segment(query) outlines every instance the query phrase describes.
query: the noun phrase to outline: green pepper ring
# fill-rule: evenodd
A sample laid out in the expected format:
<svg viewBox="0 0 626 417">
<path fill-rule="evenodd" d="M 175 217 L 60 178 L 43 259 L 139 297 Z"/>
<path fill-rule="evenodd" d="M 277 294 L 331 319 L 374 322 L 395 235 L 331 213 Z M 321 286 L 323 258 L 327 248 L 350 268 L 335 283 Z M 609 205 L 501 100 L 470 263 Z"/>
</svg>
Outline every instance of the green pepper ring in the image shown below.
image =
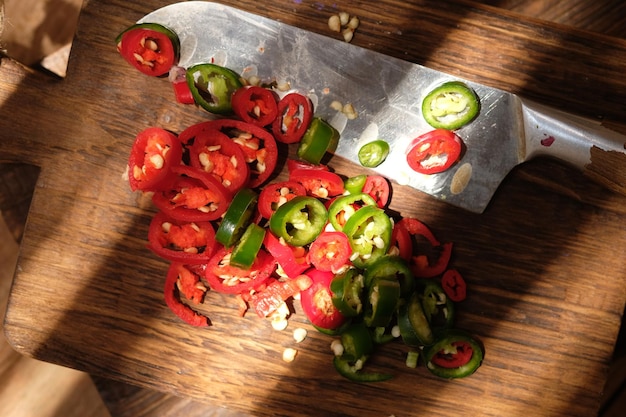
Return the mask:
<svg viewBox="0 0 626 417">
<path fill-rule="evenodd" d="M 378 166 L 385 161 L 390 151 L 390 147 L 388 143 L 382 139 L 378 139 L 364 144 L 358 151 L 358 158 L 361 165 L 368 168 L 373 168 Z"/>
<path fill-rule="evenodd" d="M 240 75 L 228 68 L 222 67 L 218 65 L 207 63 L 195 65 L 187 69 L 186 74 L 187 83 L 193 96 L 195 103 L 207 111 L 214 114 L 228 114 L 232 113 L 232 105 L 231 100 L 232 96 L 238 89 L 243 87 Z M 224 91 L 208 91 L 199 87 L 205 87 L 209 88 L 210 84 L 209 80 L 213 80 L 214 87 L 223 87 Z M 198 84 L 201 76 L 204 84 Z M 215 81 L 218 81 L 224 85 L 215 85 Z"/>
<path fill-rule="evenodd" d="M 269 220 L 269 225 L 270 229 L 276 236 L 281 237 L 289 244 L 293 246 L 303 246 L 312 242 L 321 232 L 326 224 L 328 216 L 327 210 L 323 203 L 315 197 L 307 196 L 297 196 L 278 207 Z M 294 219 L 304 221 L 302 225 L 294 226 Z"/>
<path fill-rule="evenodd" d="M 427 123 L 433 127 L 451 130 L 456 130 L 474 120 L 478 115 L 480 108 L 480 101 L 474 90 L 461 81 L 450 81 L 444 83 L 437 87 L 427 94 L 422 103 L 422 113 Z M 467 103 L 464 109 L 459 112 L 457 117 L 452 116 L 453 120 L 448 120 L 451 114 L 444 110 L 444 114 L 441 116 L 433 113 L 437 110 L 433 108 L 438 97 L 449 94 L 460 95 Z"/>
<path fill-rule="evenodd" d="M 266 229 L 254 223 L 250 223 L 247 227 L 237 243 L 232 250 L 230 264 L 241 268 L 248 269 L 252 266 L 263 243 L 266 233 Z"/>
<path fill-rule="evenodd" d="M 484 350 L 477 340 L 476 340 L 466 332 L 454 329 L 443 333 L 433 345 L 424 350 L 424 360 L 430 372 L 437 376 L 449 379 L 466 377 L 474 373 L 481 365 L 484 358 Z M 454 342 L 462 342 L 468 344 L 472 350 L 472 355 L 469 361 L 465 364 L 459 367 L 453 368 L 447 368 L 438 366 L 432 362 L 433 357 L 442 350 L 446 350 L 446 347 Z"/>
</svg>

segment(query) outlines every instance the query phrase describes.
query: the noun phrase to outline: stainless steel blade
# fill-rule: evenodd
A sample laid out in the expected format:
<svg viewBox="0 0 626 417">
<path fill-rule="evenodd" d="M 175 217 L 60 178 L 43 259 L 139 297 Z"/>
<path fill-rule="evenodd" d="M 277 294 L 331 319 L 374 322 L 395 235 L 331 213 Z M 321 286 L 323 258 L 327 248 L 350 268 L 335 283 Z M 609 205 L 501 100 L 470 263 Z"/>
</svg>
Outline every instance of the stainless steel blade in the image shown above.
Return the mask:
<svg viewBox="0 0 626 417">
<path fill-rule="evenodd" d="M 568 124 L 547 124 L 560 130 L 553 133 L 542 127 L 553 119 L 525 106 L 520 98 L 512 94 L 465 80 L 476 92 L 481 102 L 481 110 L 477 119 L 456 132 L 464 141 L 466 149 L 459 163 L 444 173 L 432 175 L 418 174 L 407 165 L 405 154 L 406 148 L 412 139 L 432 129 L 421 116 L 420 107 L 425 94 L 442 82 L 460 78 L 388 56 L 217 3 L 198 1 L 171 4 L 147 15 L 139 21 L 160 23 L 175 31 L 181 39 L 181 66 L 188 67 L 196 63 L 213 62 L 230 68 L 245 76 L 255 75 L 264 80 L 276 79 L 280 82 L 288 82 L 291 88 L 311 97 L 315 105 L 315 113 L 327 120 L 342 133 L 336 154 L 358 164 L 357 150 L 363 144 L 374 139 L 383 139 L 390 144 L 391 151 L 387 159 L 375 171 L 398 183 L 410 186 L 456 206 L 479 213 L 484 210 L 501 182 L 514 166 L 549 148 L 541 139 L 553 134 L 562 139 Z M 559 140 L 550 153 L 558 157 L 574 152 L 572 163 L 584 163 L 588 155 L 588 143 L 577 143 L 573 150 L 562 150 L 568 140 Z M 359 116 L 351 121 L 330 106 L 333 101 L 352 104 Z M 531 140 L 526 143 L 526 130 Z"/>
</svg>

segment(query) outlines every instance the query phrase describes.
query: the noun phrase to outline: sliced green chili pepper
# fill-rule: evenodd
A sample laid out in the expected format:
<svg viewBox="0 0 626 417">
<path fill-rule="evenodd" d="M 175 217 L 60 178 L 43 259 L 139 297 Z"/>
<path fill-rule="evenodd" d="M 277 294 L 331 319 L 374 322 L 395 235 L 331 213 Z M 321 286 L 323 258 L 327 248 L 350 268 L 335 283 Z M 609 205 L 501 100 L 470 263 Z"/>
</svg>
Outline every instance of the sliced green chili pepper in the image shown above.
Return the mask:
<svg viewBox="0 0 626 417">
<path fill-rule="evenodd" d="M 473 374 L 480 366 L 484 356 L 484 352 L 482 347 L 475 339 L 465 332 L 458 330 L 451 330 L 446 333 L 431 346 L 424 350 L 424 358 L 426 365 L 430 372 L 437 376 L 444 378 L 460 378 Z"/>
<path fill-rule="evenodd" d="M 370 327 L 386 327 L 390 322 L 398 306 L 400 298 L 400 285 L 397 280 L 381 279 L 375 279 L 369 287 L 368 296 L 368 301 L 365 310 L 363 319 L 365 324 Z"/>
<path fill-rule="evenodd" d="M 376 200 L 368 194 L 359 192 L 359 193 L 345 195 L 338 197 L 332 202 L 328 208 L 329 221 L 335 230 L 342 231 L 347 219 L 351 217 L 357 210 L 367 205 L 376 206 Z"/>
<path fill-rule="evenodd" d="M 297 152 L 298 157 L 313 164 L 320 164 L 327 152 L 333 153 L 337 147 L 340 134 L 336 129 L 324 120 L 318 117 L 314 117 L 300 142 Z"/>
<path fill-rule="evenodd" d="M 350 194 L 356 194 L 361 193 L 366 182 L 367 178 L 367 174 L 363 174 L 347 178 L 344 182 L 344 189 Z"/>
<path fill-rule="evenodd" d="M 363 306 L 361 297 L 364 287 L 364 278 L 359 269 L 351 268 L 334 277 L 331 283 L 330 288 L 333 294 L 332 301 L 336 308 L 346 317 L 355 317 L 361 313 Z"/>
<path fill-rule="evenodd" d="M 368 266 L 365 272 L 365 282 L 367 286 L 375 279 L 390 279 L 400 282 L 401 294 L 403 297 L 407 297 L 414 291 L 414 278 L 408 263 L 399 256 L 391 255 L 385 255 L 380 257 L 369 265 Z"/>
<path fill-rule="evenodd" d="M 243 188 L 236 193 L 228 208 L 225 213 L 223 218 L 216 232 L 215 239 L 224 246 L 228 248 L 232 247 L 241 237 L 250 222 L 251 217 L 256 207 L 258 196 L 253 190 L 247 188 Z"/>
<path fill-rule="evenodd" d="M 387 327 L 376 327 L 371 330 L 372 339 L 375 344 L 384 344 L 390 342 L 396 338 L 391 332 L 391 330 L 388 325 Z"/>
<path fill-rule="evenodd" d="M 402 338 L 405 344 L 414 347 L 430 345 L 434 342 L 434 336 L 427 319 L 424 313 L 423 308 L 416 292 L 412 297 L 399 307 L 397 316 L 398 324 Z"/>
<path fill-rule="evenodd" d="M 263 243 L 266 231 L 266 229 L 254 223 L 250 223 L 233 249 L 231 255 L 230 264 L 241 268 L 248 269 L 252 266 Z"/>
<path fill-rule="evenodd" d="M 454 303 L 446 294 L 442 287 L 437 281 L 430 279 L 422 279 L 417 281 L 417 293 L 420 300 L 426 318 L 432 330 L 435 331 L 451 328 L 454 320 Z"/>
<path fill-rule="evenodd" d="M 472 89 L 462 82 L 458 81 L 451 81 L 443 84 L 431 91 L 425 98 L 422 103 L 422 112 L 426 121 L 433 127 L 451 130 L 455 130 L 465 125 L 474 119 L 479 114 L 480 103 L 476 94 Z"/>
<path fill-rule="evenodd" d="M 388 215 L 381 209 L 376 206 L 369 206 L 363 207 L 355 212 L 346 222 L 342 231 L 348 236 L 353 252 L 351 259 L 353 263 L 356 267 L 362 268 L 369 264 L 379 257 L 387 253 L 390 244 L 392 231 L 392 224 Z"/>
<path fill-rule="evenodd" d="M 210 113 L 221 114 L 228 114 L 232 112 L 231 98 L 235 91 L 243 86 L 240 75 L 229 69 L 213 64 L 205 63 L 195 65 L 187 69 L 186 76 L 189 87 L 196 103 Z"/>
<path fill-rule="evenodd" d="M 367 143 L 360 148 L 358 152 L 358 158 L 361 165 L 365 167 L 371 168 L 376 167 L 383 163 L 389 154 L 390 148 L 389 144 L 385 141 L 380 139 Z"/>
<path fill-rule="evenodd" d="M 393 375 L 379 373 L 365 372 L 361 370 L 374 349 L 374 344 L 368 328 L 362 323 L 356 323 L 347 328 L 341 335 L 341 342 L 343 346 L 343 354 L 339 356 L 335 356 L 333 362 L 334 366 L 340 375 L 352 381 L 359 382 L 377 382 L 391 379 Z"/>
<path fill-rule="evenodd" d="M 322 202 L 315 197 L 305 196 L 296 196 L 291 200 L 278 207 L 271 217 L 269 221 L 270 230 L 276 235 L 283 238 L 287 243 L 293 246 L 303 246 L 313 241 L 320 233 L 326 224 L 328 216 L 326 208 Z"/>
</svg>

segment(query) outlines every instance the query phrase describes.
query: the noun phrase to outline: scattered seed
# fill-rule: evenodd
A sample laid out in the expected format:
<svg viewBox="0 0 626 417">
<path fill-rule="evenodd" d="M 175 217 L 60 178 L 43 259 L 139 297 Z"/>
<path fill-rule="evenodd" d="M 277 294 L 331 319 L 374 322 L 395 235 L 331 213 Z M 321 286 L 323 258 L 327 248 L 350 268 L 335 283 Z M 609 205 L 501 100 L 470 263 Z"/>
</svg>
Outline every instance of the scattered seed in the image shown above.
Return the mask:
<svg viewBox="0 0 626 417">
<path fill-rule="evenodd" d="M 350 17 L 348 13 L 346 12 L 339 12 L 338 17 L 342 26 L 344 26 L 348 24 Z"/>
<path fill-rule="evenodd" d="M 302 342 L 307 336 L 307 330 L 303 328 L 296 328 L 295 330 L 294 328 L 293 337 L 297 344 L 298 343 Z"/>
<path fill-rule="evenodd" d="M 341 31 L 341 27 L 340 16 L 338 15 L 333 15 L 329 18 L 328 22 L 328 26 L 331 30 L 335 32 L 339 32 Z"/>
<path fill-rule="evenodd" d="M 287 348 L 283 351 L 282 360 L 286 362 L 292 362 L 294 361 L 297 354 L 297 350 L 292 348 Z"/>
<path fill-rule="evenodd" d="M 330 347 L 333 352 L 335 356 L 341 356 L 344 352 L 344 348 L 340 340 L 336 339 L 334 339 L 331 343 Z"/>
</svg>

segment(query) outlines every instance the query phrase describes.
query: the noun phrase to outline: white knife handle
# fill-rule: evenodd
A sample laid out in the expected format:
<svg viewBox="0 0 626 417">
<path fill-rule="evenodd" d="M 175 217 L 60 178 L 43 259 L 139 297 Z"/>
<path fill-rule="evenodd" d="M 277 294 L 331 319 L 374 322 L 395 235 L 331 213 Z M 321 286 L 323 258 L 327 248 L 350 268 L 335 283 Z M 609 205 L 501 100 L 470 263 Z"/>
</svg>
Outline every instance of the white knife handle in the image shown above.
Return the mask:
<svg viewBox="0 0 626 417">
<path fill-rule="evenodd" d="M 551 156 L 579 168 L 584 174 L 605 187 L 626 196 L 626 136 L 604 127 L 599 123 L 567 113 L 524 99 L 522 109 L 524 117 L 525 145 L 525 154 L 523 160 L 528 160 L 538 156 Z"/>
</svg>

